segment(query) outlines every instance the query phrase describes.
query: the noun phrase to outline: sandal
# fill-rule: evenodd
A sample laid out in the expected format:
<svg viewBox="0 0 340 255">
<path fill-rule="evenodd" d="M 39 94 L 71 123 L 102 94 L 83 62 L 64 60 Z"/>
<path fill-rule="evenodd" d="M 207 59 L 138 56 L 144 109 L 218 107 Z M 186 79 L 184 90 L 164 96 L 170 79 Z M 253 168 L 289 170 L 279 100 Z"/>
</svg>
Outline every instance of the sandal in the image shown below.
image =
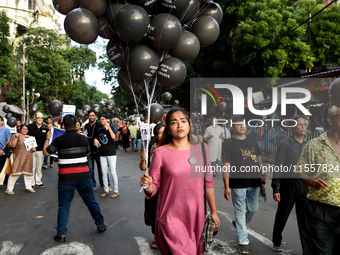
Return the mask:
<svg viewBox="0 0 340 255">
<path fill-rule="evenodd" d="M 50 168 L 54 168 L 53 164 L 50 164 Z"/>
<path fill-rule="evenodd" d="M 150 245 L 151 248 L 154 249 L 158 249 L 158 247 L 156 241 L 155 240 L 153 241 L 152 242 Z"/>
<path fill-rule="evenodd" d="M 119 197 L 119 193 L 118 192 L 114 192 L 111 196 L 111 198 L 115 198 Z"/>
<path fill-rule="evenodd" d="M 101 194 L 100 197 L 105 197 L 109 195 L 109 192 L 105 192 Z"/>
<path fill-rule="evenodd" d="M 26 191 L 30 193 L 34 193 L 37 192 L 33 189 L 27 189 Z"/>
<path fill-rule="evenodd" d="M 47 165 L 43 165 L 42 168 L 47 169 L 48 168 Z"/>
<path fill-rule="evenodd" d="M 112 188 L 109 186 L 108 188 L 109 192 L 112 192 Z"/>
<path fill-rule="evenodd" d="M 16 194 L 12 191 L 6 190 L 6 194 L 11 195 L 13 195 Z"/>
</svg>

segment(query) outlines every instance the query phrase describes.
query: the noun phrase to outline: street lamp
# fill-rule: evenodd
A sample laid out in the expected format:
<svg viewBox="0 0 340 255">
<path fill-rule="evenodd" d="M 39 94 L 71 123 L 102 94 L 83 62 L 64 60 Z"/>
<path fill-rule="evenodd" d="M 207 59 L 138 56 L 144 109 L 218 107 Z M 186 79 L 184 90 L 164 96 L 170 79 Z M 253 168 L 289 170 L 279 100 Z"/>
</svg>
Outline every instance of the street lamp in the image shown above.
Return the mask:
<svg viewBox="0 0 340 255">
<path fill-rule="evenodd" d="M 32 94 L 31 92 L 32 98 L 32 100 L 30 104 L 29 99 L 30 92 L 28 91 L 26 92 L 27 98 L 27 124 L 29 124 L 30 115 L 29 114 L 29 106 L 31 103 L 32 105 L 34 101 L 34 97 L 35 95 L 38 99 L 40 97 L 40 93 L 33 93 L 35 92 L 35 88 L 32 88 Z"/>
</svg>

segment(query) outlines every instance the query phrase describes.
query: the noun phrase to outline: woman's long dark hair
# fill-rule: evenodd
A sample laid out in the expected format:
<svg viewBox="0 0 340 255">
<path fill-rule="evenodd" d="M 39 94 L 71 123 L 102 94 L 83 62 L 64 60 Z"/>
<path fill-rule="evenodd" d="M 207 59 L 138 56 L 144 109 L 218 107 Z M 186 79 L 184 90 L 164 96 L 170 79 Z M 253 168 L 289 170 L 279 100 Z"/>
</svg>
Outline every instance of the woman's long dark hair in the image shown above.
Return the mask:
<svg viewBox="0 0 340 255">
<path fill-rule="evenodd" d="M 172 143 L 172 137 L 170 133 L 169 134 L 169 129 L 171 120 L 171 116 L 176 112 L 182 112 L 187 120 L 190 126 L 189 132 L 188 135 L 188 141 L 190 141 L 192 136 L 191 127 L 191 123 L 189 114 L 186 110 L 186 109 L 178 107 L 174 107 L 170 109 L 166 116 L 165 122 L 166 122 L 165 130 L 164 131 L 160 142 L 160 146 L 167 144 Z"/>
</svg>

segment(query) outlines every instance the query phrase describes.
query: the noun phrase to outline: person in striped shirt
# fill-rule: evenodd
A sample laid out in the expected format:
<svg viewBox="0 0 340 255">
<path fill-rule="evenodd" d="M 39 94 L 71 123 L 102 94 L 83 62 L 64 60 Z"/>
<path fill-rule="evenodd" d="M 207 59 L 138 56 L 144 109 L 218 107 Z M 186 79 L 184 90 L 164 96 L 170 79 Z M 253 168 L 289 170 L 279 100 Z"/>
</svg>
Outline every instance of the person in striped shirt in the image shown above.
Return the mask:
<svg viewBox="0 0 340 255">
<path fill-rule="evenodd" d="M 49 146 L 49 141 L 51 138 L 51 132 L 47 132 L 45 143 L 43 147 L 43 152 L 46 157 L 58 151 L 58 210 L 57 231 L 57 235 L 54 236 L 54 240 L 61 243 L 66 242 L 66 235 L 68 231 L 68 224 L 69 210 L 74 196 L 75 188 L 88 208 L 97 226 L 97 232 L 104 232 L 107 228 L 104 223 L 104 218 L 101 213 L 100 207 L 95 198 L 92 186 L 93 186 L 88 166 L 87 157 L 90 153 L 90 145 L 88 139 L 84 136 L 76 132 L 76 118 L 72 115 L 65 115 L 63 121 L 65 128 L 65 134 L 54 139 Z"/>
</svg>

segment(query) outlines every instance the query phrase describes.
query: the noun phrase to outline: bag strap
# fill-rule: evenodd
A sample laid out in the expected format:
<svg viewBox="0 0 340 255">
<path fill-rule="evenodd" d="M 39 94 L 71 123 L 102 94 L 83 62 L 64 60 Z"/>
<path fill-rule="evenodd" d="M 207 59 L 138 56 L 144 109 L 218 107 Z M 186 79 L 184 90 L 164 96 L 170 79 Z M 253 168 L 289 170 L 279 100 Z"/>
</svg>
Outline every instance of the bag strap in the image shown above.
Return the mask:
<svg viewBox="0 0 340 255">
<path fill-rule="evenodd" d="M 204 142 L 201 142 L 202 154 L 203 154 L 204 162 L 204 170 L 205 168 L 204 175 L 204 211 L 205 215 L 207 214 L 206 205 L 206 169 L 205 169 L 207 165 L 206 162 L 206 158 L 205 147 Z"/>
</svg>

